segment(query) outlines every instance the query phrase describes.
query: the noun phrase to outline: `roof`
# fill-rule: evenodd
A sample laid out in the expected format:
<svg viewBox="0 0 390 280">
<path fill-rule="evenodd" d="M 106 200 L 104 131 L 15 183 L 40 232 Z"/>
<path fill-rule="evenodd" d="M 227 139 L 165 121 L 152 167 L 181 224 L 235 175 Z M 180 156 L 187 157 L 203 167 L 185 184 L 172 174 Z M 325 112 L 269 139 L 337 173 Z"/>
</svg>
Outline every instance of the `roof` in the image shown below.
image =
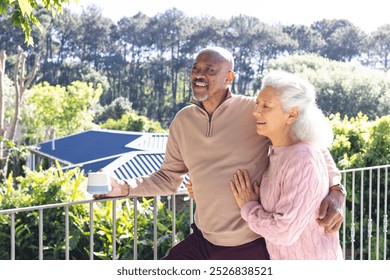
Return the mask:
<svg viewBox="0 0 390 280">
<path fill-rule="evenodd" d="M 131 132 L 111 130 L 97 130 L 95 129 L 81 132 L 64 137 L 41 143 L 31 151 L 35 153 L 58 161 L 69 166 L 67 168 L 79 166 L 86 172 L 93 171 L 97 171 L 124 155 L 130 152 L 143 151 L 158 151 L 164 153 L 168 135 L 161 133 L 149 133 Z"/>
<path fill-rule="evenodd" d="M 165 152 L 151 152 L 145 151 L 139 152 L 131 152 L 124 155 L 107 165 L 104 169 L 108 172 L 112 173 L 119 179 L 123 180 L 142 176 L 147 175 L 158 170 L 164 160 L 165 156 Z M 187 181 L 190 176 L 186 175 L 183 178 L 183 182 L 181 185 L 179 190 L 183 190 L 185 189 L 184 185 Z"/>
</svg>

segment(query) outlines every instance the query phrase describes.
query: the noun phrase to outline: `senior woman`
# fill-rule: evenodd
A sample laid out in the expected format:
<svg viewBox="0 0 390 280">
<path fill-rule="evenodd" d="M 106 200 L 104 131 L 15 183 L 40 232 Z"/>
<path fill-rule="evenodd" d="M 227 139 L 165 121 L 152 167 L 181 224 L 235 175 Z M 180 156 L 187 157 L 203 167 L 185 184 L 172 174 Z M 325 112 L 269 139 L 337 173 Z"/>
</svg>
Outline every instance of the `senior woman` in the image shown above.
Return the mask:
<svg viewBox="0 0 390 280">
<path fill-rule="evenodd" d="M 241 215 L 253 231 L 265 238 L 270 259 L 342 259 L 338 232 L 326 232 L 324 228 L 318 224 L 317 220 L 320 204 L 329 191 L 329 175 L 323 150 L 330 146 L 333 140 L 333 135 L 331 127 L 328 121 L 316 104 L 315 88 L 309 82 L 290 73 L 279 71 L 275 71 L 268 74 L 263 78 L 261 90 L 257 98 L 257 104 L 253 114 L 257 122 L 257 133 L 268 137 L 272 143 L 269 150 L 269 165 L 262 177 L 260 185 L 256 182 L 251 183 L 250 176 L 246 170 L 238 170 L 234 175 L 230 185 L 234 197 L 241 210 Z"/>
</svg>

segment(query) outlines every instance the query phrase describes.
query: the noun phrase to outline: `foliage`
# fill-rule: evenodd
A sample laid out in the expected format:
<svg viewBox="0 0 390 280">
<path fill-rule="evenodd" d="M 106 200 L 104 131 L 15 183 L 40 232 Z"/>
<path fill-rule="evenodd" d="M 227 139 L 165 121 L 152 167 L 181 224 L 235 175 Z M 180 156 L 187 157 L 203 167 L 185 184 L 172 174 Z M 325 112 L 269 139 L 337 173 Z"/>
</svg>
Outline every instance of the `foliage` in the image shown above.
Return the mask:
<svg viewBox="0 0 390 280">
<path fill-rule="evenodd" d="M 41 31 L 42 26 L 39 20 L 35 15 L 34 11 L 40 6 L 42 6 L 46 9 L 57 13 L 62 11 L 63 4 L 71 3 L 71 0 L 46 0 L 42 1 L 32 0 L 0 0 L 0 14 L 7 14 L 7 10 L 10 10 L 12 15 L 12 24 L 18 26 L 23 32 L 25 36 L 25 42 L 29 45 L 33 45 L 33 40 L 31 36 L 32 26 L 33 25 L 37 26 Z M 74 1 L 78 3 L 78 0 Z"/>
<path fill-rule="evenodd" d="M 360 241 L 363 245 L 364 251 L 356 252 L 352 252 L 355 258 L 371 259 L 380 258 L 384 253 L 385 249 L 388 256 L 390 253 L 390 249 L 383 246 L 383 238 L 389 238 L 388 235 L 382 236 L 382 232 L 379 232 L 381 226 L 374 227 L 370 226 L 372 222 L 371 215 L 377 215 L 384 218 L 387 214 L 383 206 L 390 198 L 390 192 L 386 191 L 387 184 L 386 183 L 389 179 L 387 172 L 372 172 L 366 169 L 365 173 L 361 172 L 348 173 L 342 181 L 348 192 L 346 203 L 346 208 L 353 211 L 346 211 L 345 230 L 346 233 L 354 233 L 354 237 L 347 236 L 346 249 L 352 248 L 352 243 L 360 247 Z M 369 121 L 367 116 L 360 114 L 351 118 L 345 117 L 341 119 L 340 114 L 331 116 L 331 121 L 335 136 L 335 140 L 330 151 L 334 158 L 340 170 L 353 168 L 377 166 L 390 164 L 390 115 L 378 118 L 374 121 Z M 377 237 L 380 244 L 378 254 L 374 245 L 377 241 Z M 369 237 L 372 237 L 372 243 L 370 248 Z M 374 187 L 370 182 L 377 182 Z M 354 186 L 353 191 L 351 186 Z"/>
<path fill-rule="evenodd" d="M 9 209 L 76 201 L 82 201 L 86 199 L 85 175 L 78 168 L 63 172 L 58 165 L 47 170 L 31 171 L 26 169 L 26 176 L 17 178 L 14 183 L 12 175 L 0 185 L 0 209 Z M 154 199 L 141 198 L 133 201 L 129 199 L 116 200 L 116 225 L 117 259 L 134 259 L 134 203 L 137 203 L 137 237 L 138 259 L 153 259 L 153 233 Z M 65 218 L 64 207 L 60 206 L 43 210 L 43 255 L 44 259 L 65 259 Z M 89 204 L 76 204 L 69 206 L 69 254 L 71 259 L 89 259 L 89 239 L 90 235 Z M 38 227 L 38 211 L 19 212 L 15 216 L 15 227 L 16 259 L 34 260 L 39 257 L 38 246 L 39 242 Z M 94 259 L 112 259 L 113 201 L 100 202 L 96 201 L 94 205 Z M 172 212 L 159 200 L 157 204 L 158 250 L 158 258 L 164 257 L 172 243 Z M 189 232 L 189 210 L 179 213 L 176 222 L 177 231 L 175 238 L 176 242 L 182 240 Z M 10 248 L 10 219 L 5 215 L 0 215 L 0 248 Z M 0 251 L 0 259 L 10 259 L 9 249 Z"/>
<path fill-rule="evenodd" d="M 40 84 L 33 87 L 26 97 L 26 105 L 22 115 L 22 119 L 26 133 L 26 138 L 37 142 L 51 139 L 54 137 L 61 137 L 87 129 L 94 126 L 92 122 L 94 116 L 93 105 L 97 104 L 102 91 L 99 85 L 94 89 L 91 84 L 77 81 L 66 87 L 56 86 L 51 86 L 47 83 Z"/>
<path fill-rule="evenodd" d="M 110 118 L 104 123 L 100 126 L 105 129 L 120 130 L 128 131 L 145 132 L 167 132 L 161 126 L 159 122 L 155 122 L 150 120 L 144 116 L 137 115 L 133 112 L 122 115 L 123 116 L 119 120 L 115 120 Z"/>
<path fill-rule="evenodd" d="M 0 209 L 19 208 L 40 205 L 59 203 L 66 201 L 71 202 L 84 197 L 82 185 L 84 179 L 82 171 L 75 169 L 65 173 L 61 171 L 60 166 L 58 165 L 45 171 L 34 171 L 26 170 L 26 176 L 17 178 L 15 183 L 11 175 L 0 187 Z M 38 259 L 38 211 L 32 211 L 30 212 L 20 212 L 15 215 L 15 231 L 16 253 L 19 259 Z M 43 239 L 44 245 L 44 254 L 46 259 L 57 259 L 64 256 L 64 212 L 62 208 L 53 208 L 44 211 L 43 215 L 44 233 Z M 1 238 L 0 243 L 0 248 L 10 248 L 10 220 L 4 215 L 0 215 Z M 0 259 L 10 259 L 9 250 L 3 250 L 0 254 Z M 76 213 L 81 213 L 85 211 L 79 206 L 75 206 L 72 211 Z M 70 234 L 73 236 L 73 229 Z"/>
<path fill-rule="evenodd" d="M 6 153 L 9 157 L 8 167 L 7 170 L 11 171 L 13 176 L 17 177 L 23 175 L 24 170 L 23 166 L 27 165 L 26 164 L 26 157 L 30 152 L 30 151 L 27 146 L 21 145 L 17 145 L 16 143 L 1 136 L 0 137 L 0 142 L 3 142 L 3 146 Z"/>
<path fill-rule="evenodd" d="M 94 122 L 99 124 L 107 121 L 108 119 L 119 120 L 124 114 L 129 113 L 134 111 L 132 108 L 132 103 L 127 99 L 122 97 L 118 97 L 110 104 L 103 107 L 101 111 L 95 116 Z"/>
<path fill-rule="evenodd" d="M 369 69 L 365 67 L 351 63 L 344 63 L 327 59 L 316 55 L 312 54 L 310 55 L 295 55 L 281 58 L 270 61 L 268 65 L 268 71 L 275 69 L 283 70 L 297 74 L 308 80 L 315 86 L 317 93 L 317 101 L 319 106 L 327 115 L 339 113 L 343 116 L 356 116 L 361 112 L 366 115 L 372 120 L 376 117 L 387 116 L 390 112 L 390 79 L 386 74 L 380 71 Z M 258 82 L 256 90 L 261 85 Z"/>
<path fill-rule="evenodd" d="M 102 15 L 102 11 L 95 6 L 86 6 L 80 14 L 66 9 L 59 15 L 53 16 L 44 8 L 37 9 L 36 15 L 41 21 L 43 27 L 42 32 L 32 30 L 35 46 L 27 48 L 29 53 L 37 52 L 41 54 L 39 81 L 46 81 L 53 85 L 66 86 L 76 80 L 102 83 L 103 91 L 100 101 L 104 107 L 120 96 L 130 101 L 134 111 L 160 123 L 164 129 L 168 127 L 176 112 L 188 103 L 192 94 L 188 76 L 195 52 L 209 45 L 219 45 L 231 50 L 234 55 L 236 76 L 232 86 L 233 92 L 246 95 L 254 95 L 257 81 L 269 67 L 269 62 L 275 59 L 302 54 L 315 54 L 324 58 L 328 61 L 349 62 L 346 67 L 342 64 L 326 63 L 327 67 L 311 73 L 310 77 L 319 87 L 321 94 L 320 105 L 331 113 L 354 116 L 360 111 L 372 118 L 388 115 L 389 93 L 389 85 L 383 77 L 351 67 L 351 63 L 357 64 L 362 63 L 369 69 L 377 69 L 384 72 L 389 68 L 388 39 L 388 26 L 384 25 L 371 34 L 366 34 L 346 20 L 323 20 L 315 22 L 311 26 L 296 25 L 288 26 L 267 24 L 255 17 L 244 15 L 236 16 L 229 19 L 218 19 L 211 17 L 188 17 L 182 12 L 174 8 L 152 17 L 140 13 L 130 17 L 124 17 L 116 22 Z M 21 44 L 20 34 L 9 24 L 10 20 L 7 15 L 0 19 L 0 49 L 4 49 L 12 56 L 16 46 Z M 9 76 L 14 64 L 10 58 L 7 72 Z M 358 100 L 359 108 L 355 108 L 349 99 Z M 303 61 L 296 60 L 297 67 Z"/>
<path fill-rule="evenodd" d="M 355 117 L 348 118 L 346 115 L 342 120 L 339 114 L 330 116 L 330 119 L 335 136 L 335 139 L 331 148 L 330 151 L 337 164 L 340 169 L 346 169 L 381 165 L 385 165 L 390 163 L 389 153 L 390 155 L 390 116 L 386 116 L 378 118 L 374 121 L 369 121 L 367 116 L 360 113 Z"/>
</svg>

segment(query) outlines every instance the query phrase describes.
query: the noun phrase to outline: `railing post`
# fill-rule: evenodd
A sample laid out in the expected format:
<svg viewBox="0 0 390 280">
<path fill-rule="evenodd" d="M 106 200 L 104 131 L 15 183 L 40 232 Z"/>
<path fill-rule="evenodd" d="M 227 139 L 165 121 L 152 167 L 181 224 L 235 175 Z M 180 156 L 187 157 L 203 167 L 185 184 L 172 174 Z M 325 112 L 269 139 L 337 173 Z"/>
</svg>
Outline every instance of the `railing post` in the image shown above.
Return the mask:
<svg viewBox="0 0 390 280">
<path fill-rule="evenodd" d="M 157 240 L 157 222 L 158 208 L 158 204 L 157 206 L 158 200 L 156 196 L 154 198 L 154 207 L 153 224 L 153 259 L 156 260 L 157 260 L 157 245 L 158 247 Z"/>
<path fill-rule="evenodd" d="M 369 173 L 369 205 L 368 210 L 369 208 L 368 215 L 368 227 L 367 231 L 368 237 L 368 260 L 371 260 L 371 250 L 372 232 L 372 180 L 372 170 L 370 170 Z"/>
<path fill-rule="evenodd" d="M 360 180 L 361 178 L 360 185 L 360 222 L 360 251 L 361 249 L 360 256 L 360 260 L 364 259 L 363 258 L 363 253 L 364 243 L 363 234 L 362 234 L 364 231 L 364 222 L 363 224 L 364 218 L 364 176 L 364 172 L 363 169 L 360 173 L 361 175 Z"/>
<path fill-rule="evenodd" d="M 386 260 L 387 254 L 387 232 L 388 222 L 387 207 L 388 199 L 387 201 L 388 189 L 388 168 L 386 168 L 385 173 L 385 182 L 384 205 L 384 214 L 383 223 L 384 241 L 384 258 L 382 259 Z"/>
<path fill-rule="evenodd" d="M 43 209 L 39 209 L 39 242 L 39 260 L 43 260 Z"/>
<path fill-rule="evenodd" d="M 91 202 L 90 205 L 90 260 L 93 260 L 94 258 L 93 254 L 94 252 L 94 215 L 93 202 Z"/>
<path fill-rule="evenodd" d="M 173 247 L 176 243 L 176 196 L 174 193 L 172 196 L 172 229 L 172 245 Z"/>
<path fill-rule="evenodd" d="M 68 260 L 69 260 L 69 207 L 67 204 L 65 207 L 65 259 Z"/>
<path fill-rule="evenodd" d="M 138 240 L 138 233 L 137 235 L 138 229 L 138 217 L 137 219 L 138 213 L 137 207 L 138 203 L 137 198 L 133 198 L 134 216 L 134 230 L 133 237 L 134 235 L 133 246 L 134 246 L 133 255 L 134 256 L 133 259 L 136 260 L 137 260 L 138 250 L 137 244 Z"/>
<path fill-rule="evenodd" d="M 15 213 L 11 213 L 10 217 L 11 219 L 11 260 L 15 260 Z"/>
<path fill-rule="evenodd" d="M 377 212 L 376 225 L 377 226 L 376 233 L 376 260 L 379 260 L 379 247 L 380 241 L 379 243 L 380 237 L 380 169 L 378 169 L 377 172 L 377 207 L 376 214 Z"/>
<path fill-rule="evenodd" d="M 112 242 L 112 259 L 115 260 L 116 260 L 116 201 L 115 198 L 112 202 L 112 235 L 113 233 Z"/>
<path fill-rule="evenodd" d="M 355 239 L 355 211 L 354 207 L 355 203 L 355 172 L 352 172 L 352 193 L 351 214 L 351 218 L 352 216 L 351 223 L 351 259 L 354 260 L 354 256 L 355 244 L 354 245 Z"/>
</svg>

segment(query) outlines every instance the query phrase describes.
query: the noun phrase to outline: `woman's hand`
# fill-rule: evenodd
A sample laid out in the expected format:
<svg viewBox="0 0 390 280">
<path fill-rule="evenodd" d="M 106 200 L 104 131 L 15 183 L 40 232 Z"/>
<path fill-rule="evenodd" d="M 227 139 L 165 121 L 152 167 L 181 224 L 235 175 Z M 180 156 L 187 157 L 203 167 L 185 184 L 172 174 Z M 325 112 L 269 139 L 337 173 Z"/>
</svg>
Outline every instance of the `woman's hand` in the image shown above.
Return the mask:
<svg viewBox="0 0 390 280">
<path fill-rule="evenodd" d="M 230 183 L 230 187 L 237 204 L 241 210 L 243 205 L 247 202 L 252 201 L 259 201 L 259 186 L 257 182 L 254 182 L 252 187 L 251 184 L 249 174 L 247 170 L 243 171 L 239 170 L 233 175 L 233 179 Z"/>
<path fill-rule="evenodd" d="M 189 179 L 185 185 L 186 189 L 187 187 L 188 194 L 191 199 L 194 199 L 194 195 L 192 187 L 192 183 L 190 179 Z"/>
</svg>

